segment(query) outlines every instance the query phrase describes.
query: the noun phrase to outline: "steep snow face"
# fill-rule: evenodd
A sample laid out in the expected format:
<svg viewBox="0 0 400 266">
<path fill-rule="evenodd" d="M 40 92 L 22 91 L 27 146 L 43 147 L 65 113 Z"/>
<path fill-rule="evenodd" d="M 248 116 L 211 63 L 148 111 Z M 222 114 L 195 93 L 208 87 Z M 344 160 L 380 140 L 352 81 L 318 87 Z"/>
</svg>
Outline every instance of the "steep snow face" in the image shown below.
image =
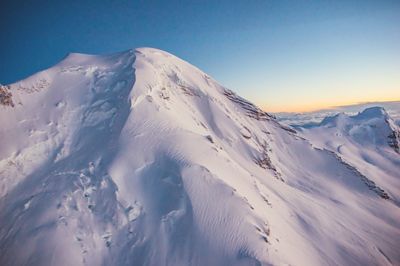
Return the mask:
<svg viewBox="0 0 400 266">
<path fill-rule="evenodd" d="M 95 56 L 73 54 L 54 67 L 3 89 L 11 96 L 13 104 L 0 106 L 1 135 L 0 164 L 0 222 L 1 265 L 100 265 L 266 265 L 270 264 L 315 265 L 360 265 L 364 264 L 387 265 L 400 263 L 400 212 L 396 202 L 400 190 L 387 191 L 334 153 L 313 146 L 294 131 L 276 122 L 274 118 L 219 84 L 205 73 L 168 53 L 148 48 L 111 55 Z M 400 181 L 392 178 L 397 187 Z"/>
<path fill-rule="evenodd" d="M 400 199 L 399 197 L 400 187 L 398 182 L 399 178 L 400 154 L 399 148 L 400 138 L 400 129 L 383 108 L 379 107 L 371 107 L 353 116 L 349 116 L 343 113 L 330 117 L 326 117 L 321 123 L 315 124 L 308 124 L 298 128 L 300 133 L 305 137 L 311 140 L 318 147 L 327 149 L 336 153 L 343 159 L 354 166 L 367 177 L 374 181 L 381 187 L 388 191 L 396 201 L 399 206 Z"/>
</svg>

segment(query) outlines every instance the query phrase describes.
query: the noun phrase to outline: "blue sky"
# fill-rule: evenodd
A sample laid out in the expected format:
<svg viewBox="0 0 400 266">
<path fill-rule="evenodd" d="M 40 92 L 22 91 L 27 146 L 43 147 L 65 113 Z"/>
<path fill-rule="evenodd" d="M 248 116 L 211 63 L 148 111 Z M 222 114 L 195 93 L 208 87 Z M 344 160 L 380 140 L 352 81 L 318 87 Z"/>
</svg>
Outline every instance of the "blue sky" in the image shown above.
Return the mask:
<svg viewBox="0 0 400 266">
<path fill-rule="evenodd" d="M 211 75 L 223 84 L 269 111 L 298 111 L 366 101 L 400 100 L 400 1 L 339 1 L 289 1 L 285 0 L 257 1 L 77 1 L 18 1 L 2 0 L 1 5 L 0 30 L 1 34 L 0 65 L 0 83 L 10 83 L 53 65 L 63 58 L 68 52 L 96 53 L 109 53 L 137 47 L 150 46 L 168 51 L 190 62 Z"/>
</svg>

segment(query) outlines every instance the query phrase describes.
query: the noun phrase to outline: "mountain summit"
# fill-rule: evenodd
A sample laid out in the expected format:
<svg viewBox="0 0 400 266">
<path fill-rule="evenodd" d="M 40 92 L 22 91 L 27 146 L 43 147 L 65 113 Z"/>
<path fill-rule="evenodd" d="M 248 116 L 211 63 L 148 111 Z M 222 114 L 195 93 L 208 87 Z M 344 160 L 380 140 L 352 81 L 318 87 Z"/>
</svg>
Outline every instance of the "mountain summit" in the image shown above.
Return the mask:
<svg viewBox="0 0 400 266">
<path fill-rule="evenodd" d="M 281 125 L 273 117 L 219 84 L 209 76 L 181 59 L 160 50 L 143 48 L 102 56 L 71 54 L 55 66 L 14 84 L 2 87 L 0 111 L 0 222 L 0 265 L 311 265 L 388 265 L 400 263 L 400 211 L 396 200 L 399 190 L 388 191 L 329 150 L 317 148 L 290 128 Z"/>
<path fill-rule="evenodd" d="M 344 113 L 340 113 L 334 116 L 326 117 L 319 123 L 310 123 L 299 126 L 295 126 L 299 129 L 309 129 L 312 131 L 324 131 L 317 133 L 328 133 L 330 131 L 337 131 L 335 136 L 346 136 L 354 142 L 358 143 L 365 146 L 371 146 L 375 149 L 385 149 L 389 147 L 399 154 L 400 152 L 400 128 L 392 118 L 388 114 L 384 108 L 380 107 L 370 107 L 355 115 L 350 116 Z"/>
</svg>

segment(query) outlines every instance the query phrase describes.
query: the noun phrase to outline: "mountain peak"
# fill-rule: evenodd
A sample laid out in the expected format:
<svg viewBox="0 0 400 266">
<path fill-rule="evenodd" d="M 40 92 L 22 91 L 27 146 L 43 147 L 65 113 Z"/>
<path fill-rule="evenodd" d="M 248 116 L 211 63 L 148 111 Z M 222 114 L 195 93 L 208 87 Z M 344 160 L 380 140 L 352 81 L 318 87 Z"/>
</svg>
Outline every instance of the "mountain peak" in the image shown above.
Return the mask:
<svg viewBox="0 0 400 266">
<path fill-rule="evenodd" d="M 2 102 L 14 104 L 0 107 L 0 173 L 0 222 L 1 265 L 51 264 L 56 257 L 65 265 L 127 265 L 138 264 L 161 265 L 265 265 L 299 264 L 310 265 L 333 264 L 385 264 L 388 256 L 395 263 L 399 261 L 400 224 L 395 224 L 397 207 L 382 188 L 330 152 L 318 149 L 251 103 L 221 85 L 202 71 L 177 57 L 153 48 L 141 48 L 114 54 L 99 56 L 72 54 L 55 66 L 2 89 Z M 372 244 L 385 252 L 385 257 L 376 249 L 371 249 Z M 357 245 L 347 245 L 357 239 Z"/>
<path fill-rule="evenodd" d="M 371 107 L 367 108 L 360 112 L 354 115 L 349 115 L 345 113 L 339 113 L 335 115 L 326 117 L 319 123 L 311 123 L 303 125 L 302 127 L 307 128 L 318 126 L 337 126 L 341 127 L 346 124 L 353 123 L 358 120 L 362 120 L 381 119 L 384 121 L 391 119 L 388 114 L 384 108 L 376 106 L 377 107 Z"/>
<path fill-rule="evenodd" d="M 386 111 L 383 107 L 376 106 L 374 107 L 370 107 L 365 109 L 353 117 L 356 118 L 361 119 L 380 118 L 387 118 L 388 115 Z"/>
</svg>

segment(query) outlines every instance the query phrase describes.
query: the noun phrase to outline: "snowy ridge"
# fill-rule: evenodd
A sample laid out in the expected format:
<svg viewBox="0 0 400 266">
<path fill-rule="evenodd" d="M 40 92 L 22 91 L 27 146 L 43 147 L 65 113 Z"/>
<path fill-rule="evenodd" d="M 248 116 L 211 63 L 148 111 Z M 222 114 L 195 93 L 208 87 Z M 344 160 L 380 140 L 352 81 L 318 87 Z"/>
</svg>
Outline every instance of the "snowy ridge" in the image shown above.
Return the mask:
<svg viewBox="0 0 400 266">
<path fill-rule="evenodd" d="M 380 147 L 384 147 L 388 145 L 396 152 L 400 154 L 400 128 L 382 107 L 370 107 L 355 115 L 351 116 L 342 113 L 332 116 L 326 117 L 319 123 L 310 123 L 295 127 L 302 129 L 303 128 L 309 129 L 321 127 L 326 128 L 335 128 L 343 134 L 348 136 L 360 144 L 371 145 Z"/>
<path fill-rule="evenodd" d="M 386 200 L 363 180 L 362 175 L 344 163 L 334 153 L 314 147 L 294 130 L 281 125 L 273 117 L 220 85 L 205 73 L 171 54 L 151 48 L 143 48 L 111 55 L 95 56 L 72 54 L 55 66 L 7 87 L 15 106 L 0 105 L 0 196 L 0 222 L 0 264 L 5 265 L 236 265 L 346 265 L 363 264 L 384 265 L 399 264 L 400 215 L 399 208 L 392 200 Z M 399 179 L 391 178 L 393 188 L 387 194 L 396 201 L 399 196 Z"/>
<path fill-rule="evenodd" d="M 384 190 L 391 191 L 390 193 L 395 200 L 396 204 L 400 205 L 399 197 L 398 174 L 400 162 L 399 150 L 400 130 L 394 121 L 382 107 L 370 107 L 352 116 L 341 113 L 334 116 L 324 118 L 320 123 L 311 123 L 297 127 L 303 136 L 311 140 L 313 144 L 336 153 L 342 160 L 351 165 L 361 172 L 365 179 L 368 179 L 370 184 L 378 186 L 383 197 L 390 197 Z"/>
</svg>

